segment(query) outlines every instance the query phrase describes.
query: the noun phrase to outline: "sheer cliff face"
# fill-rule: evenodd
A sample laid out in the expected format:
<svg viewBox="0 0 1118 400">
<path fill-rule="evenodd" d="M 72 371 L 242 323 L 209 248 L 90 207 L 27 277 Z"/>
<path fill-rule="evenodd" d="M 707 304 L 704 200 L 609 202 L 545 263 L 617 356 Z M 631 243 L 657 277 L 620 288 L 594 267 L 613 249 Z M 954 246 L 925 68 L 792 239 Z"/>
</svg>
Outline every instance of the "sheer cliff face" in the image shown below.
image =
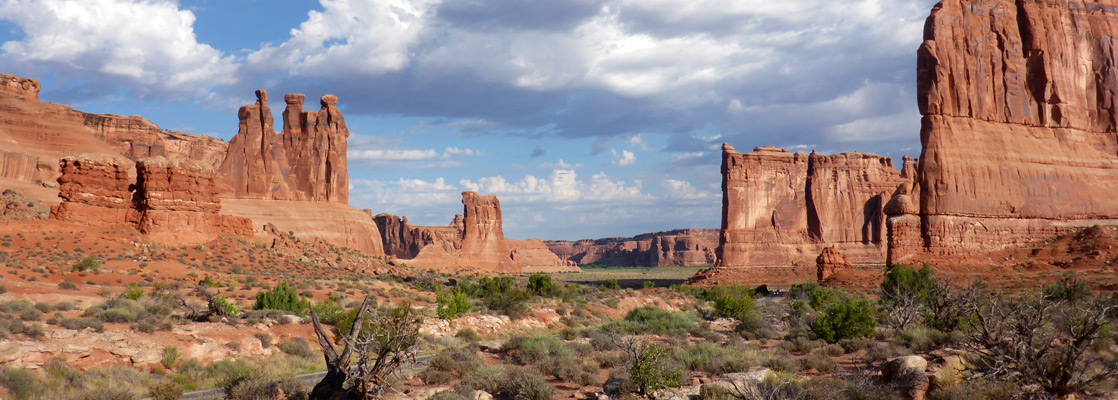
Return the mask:
<svg viewBox="0 0 1118 400">
<path fill-rule="evenodd" d="M 923 150 L 919 164 L 920 186 L 908 201 L 918 205 L 921 222 L 898 221 L 898 228 L 919 228 L 919 232 L 896 231 L 898 246 L 932 255 L 950 255 L 993 250 L 1024 244 L 1060 233 L 1066 227 L 1114 220 L 1118 211 L 1118 153 L 1118 121 L 1115 101 L 1118 96 L 1118 73 L 1113 38 L 1118 32 L 1118 2 L 1112 0 L 1097 2 L 982 0 L 969 1 L 949 0 L 936 5 L 925 25 L 925 40 L 918 52 L 918 102 L 923 115 L 921 135 Z M 913 253 L 892 259 L 901 262 Z"/>
<path fill-rule="evenodd" d="M 304 96 L 300 94 L 289 94 L 285 96 L 286 107 L 283 113 L 284 123 L 282 135 L 276 133 L 266 91 L 257 90 L 257 103 L 242 107 L 238 113 L 240 121 L 238 132 L 231 141 L 220 170 L 226 186 L 225 191 L 228 196 L 243 199 L 327 201 L 347 204 L 348 200 L 347 140 L 349 133 L 342 115 L 337 108 L 337 97 L 325 94 L 321 99 L 322 109 L 316 113 L 302 111 Z"/>
<path fill-rule="evenodd" d="M 807 155 L 770 147 L 761 147 L 748 154 L 738 154 L 730 145 L 723 145 L 723 219 L 720 234 L 717 266 L 777 265 L 812 260 L 827 243 L 844 246 L 843 251 L 859 262 L 879 262 L 884 260 L 885 220 L 883 209 L 893 191 L 898 185 L 911 182 L 911 178 L 897 171 L 888 158 L 858 153 L 847 153 L 825 156 L 814 153 Z"/>
<path fill-rule="evenodd" d="M 91 225 L 114 224 L 130 224 L 154 242 L 180 245 L 200 243 L 215 239 L 222 234 L 250 237 L 252 233 L 251 220 L 219 214 L 221 208 L 212 168 L 192 160 L 169 160 L 162 157 L 142 159 L 135 163 L 124 158 L 100 155 L 67 156 L 60 160 L 60 196 L 63 200 L 61 204 L 52 208 L 52 219 Z"/>
</svg>

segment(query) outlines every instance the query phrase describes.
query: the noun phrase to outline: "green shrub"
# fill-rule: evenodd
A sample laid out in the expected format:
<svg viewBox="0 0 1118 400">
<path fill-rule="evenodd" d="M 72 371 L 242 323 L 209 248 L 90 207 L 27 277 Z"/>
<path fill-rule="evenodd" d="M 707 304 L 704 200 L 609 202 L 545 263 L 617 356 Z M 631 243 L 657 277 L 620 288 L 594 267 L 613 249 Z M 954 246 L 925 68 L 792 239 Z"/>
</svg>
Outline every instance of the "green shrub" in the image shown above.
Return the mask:
<svg viewBox="0 0 1118 400">
<path fill-rule="evenodd" d="M 812 332 L 829 343 L 836 343 L 844 339 L 860 337 L 868 337 L 872 336 L 877 323 L 874 314 L 873 304 L 865 298 L 852 298 L 838 292 L 829 290 L 825 292 L 837 293 L 837 297 L 820 304 L 820 314 L 810 325 Z"/>
<path fill-rule="evenodd" d="M 209 303 L 209 309 L 211 313 L 221 316 L 233 316 L 238 314 L 238 309 L 236 303 L 222 296 L 214 296 Z"/>
<path fill-rule="evenodd" d="M 1046 287 L 1043 292 L 1045 299 L 1052 301 L 1080 301 L 1091 297 L 1091 291 L 1084 282 L 1080 282 L 1069 276 L 1063 278 L 1056 282 Z"/>
<path fill-rule="evenodd" d="M 459 291 L 455 292 L 451 292 L 444 290 L 438 290 L 436 293 L 436 301 L 437 305 L 436 310 L 437 316 L 442 319 L 452 320 L 463 314 L 469 312 L 471 308 L 470 300 L 465 293 Z"/>
<path fill-rule="evenodd" d="M 341 303 L 342 299 L 331 296 L 324 302 L 315 303 L 313 306 L 315 313 L 321 322 L 328 325 L 337 325 L 339 321 L 344 318 L 346 312 L 344 307 Z"/>
<path fill-rule="evenodd" d="M 44 391 L 40 380 L 30 369 L 24 368 L 15 369 L 13 368 L 7 368 L 0 371 L 0 385 L 4 386 L 13 400 L 18 400 L 31 399 L 35 398 Z"/>
<path fill-rule="evenodd" d="M 254 336 L 259 340 L 263 349 L 269 349 L 272 345 L 272 337 L 268 333 L 262 332 L 257 332 Z"/>
<path fill-rule="evenodd" d="M 312 358 L 316 356 L 316 353 L 304 339 L 300 337 L 297 337 L 292 339 L 282 342 L 278 346 L 281 351 L 287 354 L 305 358 Z"/>
<path fill-rule="evenodd" d="M 697 327 L 697 318 L 691 314 L 683 312 L 670 312 L 655 306 L 649 305 L 630 310 L 623 321 L 617 322 L 620 326 L 633 333 L 646 334 L 660 334 L 687 332 Z"/>
<path fill-rule="evenodd" d="M 144 295 L 143 290 L 135 283 L 131 283 L 127 288 L 123 294 L 123 297 L 133 301 L 137 301 L 141 299 Z"/>
<path fill-rule="evenodd" d="M 121 307 L 115 307 L 104 311 L 98 316 L 102 321 L 112 323 L 127 323 L 136 321 L 137 317 L 136 313 L 129 308 Z"/>
<path fill-rule="evenodd" d="M 152 386 L 149 390 L 149 396 L 154 400 L 181 400 L 185 391 L 182 386 L 174 381 L 164 380 Z"/>
<path fill-rule="evenodd" d="M 75 290 L 73 291 L 79 290 L 79 289 L 75 282 L 74 282 L 70 279 L 65 279 L 58 284 L 59 289 L 70 290 Z"/>
<path fill-rule="evenodd" d="M 310 394 L 306 386 L 293 377 L 274 379 L 263 377 L 255 377 L 238 382 L 227 388 L 226 392 L 229 398 L 235 399 L 256 400 L 277 399 L 281 398 L 288 399 L 305 399 Z"/>
<path fill-rule="evenodd" d="M 643 288 L 648 289 L 656 288 L 655 287 L 655 282 L 651 281 L 644 281 L 642 284 Z"/>
<path fill-rule="evenodd" d="M 453 336 L 468 342 L 478 342 L 481 338 L 477 332 L 470 328 L 462 328 Z"/>
<path fill-rule="evenodd" d="M 93 256 L 88 256 L 82 260 L 72 266 L 72 272 L 79 272 L 94 271 L 99 270 L 100 264 Z"/>
<path fill-rule="evenodd" d="M 419 376 L 426 384 L 433 385 L 445 384 L 455 379 L 463 378 L 467 373 L 483 366 L 482 360 L 471 346 L 466 348 L 445 349 L 434 356 L 429 362 L 427 367 Z"/>
<path fill-rule="evenodd" d="M 620 290 L 620 285 L 616 279 L 607 279 L 599 288 L 604 291 L 607 290 Z"/>
<path fill-rule="evenodd" d="M 514 337 L 508 340 L 503 346 L 502 350 L 512 353 L 514 359 L 522 365 L 530 365 L 538 363 L 549 357 L 561 357 L 573 355 L 573 352 L 564 342 L 553 336 L 541 334 L 529 337 L 523 336 Z"/>
<path fill-rule="evenodd" d="M 714 303 L 715 312 L 718 316 L 742 320 L 748 318 L 748 314 L 756 312 L 753 299 L 753 290 L 737 285 L 729 286 L 718 286 L 707 290 L 704 294 L 705 299 Z"/>
<path fill-rule="evenodd" d="M 926 302 L 930 291 L 935 284 L 933 277 L 933 273 L 929 265 L 925 264 L 919 272 L 902 265 L 895 265 L 888 270 L 881 284 L 881 299 L 884 304 L 888 305 L 892 305 L 895 299 L 905 293 L 915 294 L 917 299 L 921 302 Z"/>
<path fill-rule="evenodd" d="M 507 372 L 507 377 L 500 390 L 507 398 L 519 400 L 551 400 L 554 396 L 554 390 L 540 373 L 531 369 L 513 369 Z"/>
<path fill-rule="evenodd" d="M 559 286 L 553 284 L 551 280 L 551 276 L 544 274 L 534 274 L 529 277 L 529 282 L 527 288 L 528 293 L 539 296 L 551 297 L 558 296 L 562 290 Z"/>
<path fill-rule="evenodd" d="M 666 362 L 667 358 L 663 349 L 658 345 L 652 342 L 644 342 L 640 347 L 629 369 L 629 375 L 630 379 L 640 394 L 650 396 L 656 391 L 668 387 L 679 387 L 682 376 L 682 371 L 673 371 Z"/>
<path fill-rule="evenodd" d="M 253 308 L 257 310 L 270 309 L 286 311 L 302 316 L 307 315 L 307 311 L 309 306 L 309 302 L 298 294 L 296 289 L 288 285 L 287 281 L 281 281 L 274 289 L 257 292 Z"/>
<path fill-rule="evenodd" d="M 165 368 L 169 370 L 173 369 L 177 363 L 179 359 L 179 352 L 177 347 L 171 346 L 164 346 L 161 357 L 161 365 Z"/>
</svg>

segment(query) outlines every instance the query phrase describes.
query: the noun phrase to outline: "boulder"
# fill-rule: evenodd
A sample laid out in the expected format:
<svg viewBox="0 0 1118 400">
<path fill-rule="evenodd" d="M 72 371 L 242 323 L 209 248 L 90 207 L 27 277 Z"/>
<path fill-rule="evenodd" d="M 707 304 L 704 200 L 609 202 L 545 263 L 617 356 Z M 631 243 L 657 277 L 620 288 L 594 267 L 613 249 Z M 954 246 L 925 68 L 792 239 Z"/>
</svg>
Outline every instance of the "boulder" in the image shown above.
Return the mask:
<svg viewBox="0 0 1118 400">
<path fill-rule="evenodd" d="M 852 268 L 850 263 L 836 247 L 831 246 L 823 249 L 823 250 L 816 259 L 817 273 L 818 280 L 821 284 L 829 280 L 838 272 Z"/>
<path fill-rule="evenodd" d="M 916 355 L 908 355 L 889 359 L 882 364 L 881 368 L 882 378 L 887 382 L 892 383 L 900 387 L 909 400 L 923 400 L 929 385 L 929 379 L 926 371 L 928 364 L 924 358 Z"/>
</svg>

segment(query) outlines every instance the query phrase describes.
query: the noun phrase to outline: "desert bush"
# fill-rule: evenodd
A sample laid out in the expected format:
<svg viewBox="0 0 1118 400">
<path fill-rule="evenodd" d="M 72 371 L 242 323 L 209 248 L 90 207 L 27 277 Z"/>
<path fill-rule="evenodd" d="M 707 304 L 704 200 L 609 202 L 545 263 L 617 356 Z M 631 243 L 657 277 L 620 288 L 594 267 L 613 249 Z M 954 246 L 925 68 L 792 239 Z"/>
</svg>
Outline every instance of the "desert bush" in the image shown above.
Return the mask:
<svg viewBox="0 0 1118 400">
<path fill-rule="evenodd" d="M 728 286 L 719 286 L 708 289 L 703 296 L 706 300 L 713 302 L 715 312 L 718 316 L 736 319 L 740 321 L 748 318 L 749 314 L 756 312 L 753 296 L 754 290 L 737 285 L 732 285 Z"/>
<path fill-rule="evenodd" d="M 630 357 L 628 370 L 630 379 L 639 394 L 646 396 L 650 396 L 658 390 L 670 387 L 679 387 L 683 372 L 673 368 L 668 362 L 669 358 L 663 348 L 653 342 L 642 342 L 630 341 L 626 347 Z"/>
<path fill-rule="evenodd" d="M 538 363 L 549 357 L 561 357 L 573 355 L 573 352 L 564 342 L 553 336 L 543 334 L 532 336 L 520 336 L 514 337 L 505 342 L 501 350 L 511 353 L 515 361 L 522 365 L 530 365 Z"/>
<path fill-rule="evenodd" d="M 529 277 L 527 289 L 528 293 L 536 296 L 553 297 L 557 296 L 561 293 L 562 289 L 558 286 L 552 283 L 551 276 L 544 274 L 534 274 Z"/>
<path fill-rule="evenodd" d="M 98 332 L 102 332 L 104 328 L 102 321 L 94 318 L 64 318 L 59 325 L 67 329 L 76 330 L 83 330 L 87 328 L 91 328 Z"/>
<path fill-rule="evenodd" d="M 181 400 L 184 393 L 183 387 L 179 384 L 173 381 L 164 380 L 154 384 L 149 390 L 149 395 L 152 400 Z"/>
<path fill-rule="evenodd" d="M 470 311 L 471 307 L 470 301 L 468 297 L 465 293 L 459 291 L 455 292 L 440 289 L 436 291 L 436 313 L 439 318 L 444 319 L 451 320 Z"/>
<path fill-rule="evenodd" d="M 1072 302 L 1089 299 L 1091 296 L 1091 292 L 1087 287 L 1086 283 L 1078 281 L 1072 276 L 1066 276 L 1048 286 L 1043 291 L 1044 298 L 1050 301 L 1070 301 Z"/>
<path fill-rule="evenodd" d="M 272 338 L 270 334 L 263 332 L 258 332 L 253 335 L 260 341 L 262 349 L 269 349 L 272 345 Z"/>
<path fill-rule="evenodd" d="M 99 269 L 100 265 L 98 261 L 92 256 L 88 256 L 72 266 L 71 270 L 74 272 L 78 272 L 95 271 Z"/>
<path fill-rule="evenodd" d="M 632 333 L 645 334 L 658 334 L 681 333 L 687 332 L 697 327 L 697 319 L 693 314 L 682 312 L 671 312 L 651 305 L 630 310 L 623 321 L 616 321 L 616 325 Z"/>
<path fill-rule="evenodd" d="M 260 367 L 247 360 L 241 359 L 233 360 L 219 360 L 208 366 L 204 370 L 204 374 L 212 379 L 216 387 L 221 388 L 227 391 L 242 382 L 262 376 L 262 372 Z"/>
<path fill-rule="evenodd" d="M 482 360 L 478 356 L 475 348 L 471 346 L 459 348 L 451 348 L 445 349 L 437 354 L 429 361 L 428 366 L 419 376 L 427 384 L 432 384 L 436 385 L 449 383 L 450 381 L 463 378 L 466 374 L 482 366 Z"/>
<path fill-rule="evenodd" d="M 177 347 L 171 346 L 165 346 L 163 349 L 160 362 L 163 367 L 169 370 L 173 369 L 177 363 L 179 359 L 179 352 Z"/>
<path fill-rule="evenodd" d="M 683 367 L 693 371 L 704 371 L 713 375 L 745 371 L 753 367 L 760 365 L 762 361 L 758 350 L 742 340 L 738 339 L 724 345 L 720 345 L 709 342 L 700 342 L 693 345 L 680 347 L 674 353 L 674 357 Z"/>
<path fill-rule="evenodd" d="M 337 325 L 338 322 L 345 317 L 346 310 L 342 303 L 343 299 L 332 295 L 326 301 L 313 304 L 313 309 L 321 322 L 330 325 Z"/>
<path fill-rule="evenodd" d="M 461 339 L 467 342 L 476 342 L 482 339 L 477 332 L 470 328 L 462 328 L 453 336 L 456 338 Z"/>
<path fill-rule="evenodd" d="M 500 392 L 504 386 L 507 380 L 507 367 L 495 366 L 485 366 L 468 372 L 459 386 L 470 388 L 472 390 L 481 390 L 492 394 L 496 394 Z"/>
<path fill-rule="evenodd" d="M 283 353 L 304 358 L 312 358 L 317 356 L 316 352 L 312 349 L 305 339 L 296 336 L 295 338 L 281 342 L 278 347 Z"/>
<path fill-rule="evenodd" d="M 75 399 L 88 400 L 139 400 L 140 398 L 136 393 L 124 387 L 110 386 L 106 385 L 80 389 L 69 398 Z"/>
<path fill-rule="evenodd" d="M 253 308 L 257 310 L 269 309 L 286 311 L 298 315 L 303 316 L 307 315 L 309 305 L 309 301 L 299 295 L 296 289 L 290 286 L 287 281 L 282 281 L 273 289 L 257 292 Z"/>
<path fill-rule="evenodd" d="M 228 398 L 242 400 L 295 400 L 306 399 L 310 393 L 307 387 L 296 379 L 292 377 L 277 379 L 262 377 L 248 379 L 238 382 L 226 389 Z"/>
<path fill-rule="evenodd" d="M 30 322 L 42 320 L 43 316 L 43 312 L 36 308 L 27 308 L 20 311 L 19 316 L 21 320 Z"/>
<path fill-rule="evenodd" d="M 44 391 L 40 379 L 30 369 L 24 368 L 6 368 L 0 371 L 0 385 L 4 386 L 13 400 L 19 400 L 32 399 Z"/>
<path fill-rule="evenodd" d="M 549 400 L 553 398 L 554 394 L 554 390 L 546 381 L 543 375 L 531 369 L 521 369 L 513 368 L 506 373 L 507 378 L 500 388 L 500 392 L 504 398 L 520 400 Z"/>
<path fill-rule="evenodd" d="M 71 290 L 75 291 L 79 290 L 77 284 L 70 279 L 67 278 L 59 283 L 58 286 L 60 289 L 67 290 Z"/>
<path fill-rule="evenodd" d="M 818 292 L 818 296 L 812 299 L 812 307 L 821 312 L 810 324 L 812 332 L 829 343 L 836 343 L 843 339 L 872 336 L 877 323 L 874 314 L 874 308 L 871 302 L 863 298 L 851 298 L 840 292 L 831 290 L 825 290 Z"/>
<path fill-rule="evenodd" d="M 817 348 L 821 347 L 822 343 L 815 341 L 809 339 L 801 336 L 797 336 L 789 340 L 782 341 L 779 346 L 794 354 L 802 355 L 810 353 Z"/>
<path fill-rule="evenodd" d="M 619 282 L 615 279 L 607 279 L 599 288 L 604 291 L 607 290 L 619 290 L 620 288 Z"/>
<path fill-rule="evenodd" d="M 934 387 L 929 390 L 927 398 L 931 400 L 994 400 L 1028 398 L 1019 385 L 1009 382 L 983 379 L 981 380 L 969 380 L 950 387 Z"/>
<path fill-rule="evenodd" d="M 804 370 L 813 369 L 822 374 L 829 374 L 834 372 L 838 367 L 837 363 L 834 361 L 822 351 L 817 351 L 801 359 L 800 360 L 800 367 Z"/>
<path fill-rule="evenodd" d="M 1118 358 L 1090 350 L 1098 343 L 1112 335 L 1109 313 L 1118 308 L 1112 297 L 1103 296 L 1072 301 L 1057 296 L 1031 297 L 1012 299 L 977 291 L 969 294 L 979 306 L 973 308 L 967 322 L 965 346 L 975 355 L 975 368 L 989 376 L 1005 379 L 1025 387 L 1038 388 L 1050 396 L 1066 397 L 1078 394 L 1094 395 L 1103 390 L 1099 383 L 1118 378 Z M 1036 397 L 1040 393 L 1029 393 Z"/>
<path fill-rule="evenodd" d="M 908 349 L 890 342 L 872 342 L 866 348 L 865 362 L 872 364 L 892 358 L 912 354 L 912 352 Z"/>
</svg>

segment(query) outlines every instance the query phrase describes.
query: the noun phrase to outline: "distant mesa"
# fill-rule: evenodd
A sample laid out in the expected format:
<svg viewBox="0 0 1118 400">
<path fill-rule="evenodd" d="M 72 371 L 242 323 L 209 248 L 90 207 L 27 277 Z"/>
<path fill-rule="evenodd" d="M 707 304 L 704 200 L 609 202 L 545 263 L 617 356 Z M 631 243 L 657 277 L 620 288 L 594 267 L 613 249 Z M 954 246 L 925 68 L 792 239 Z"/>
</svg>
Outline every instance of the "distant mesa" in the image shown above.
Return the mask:
<svg viewBox="0 0 1118 400">
<path fill-rule="evenodd" d="M 716 260 L 715 251 L 718 245 L 719 229 L 680 229 L 664 232 L 648 233 L 626 238 L 608 238 L 571 241 L 558 240 L 544 241 L 549 249 L 561 258 L 580 264 L 596 264 L 614 266 L 644 266 L 648 267 L 669 266 L 694 266 L 713 265 Z"/>
</svg>

